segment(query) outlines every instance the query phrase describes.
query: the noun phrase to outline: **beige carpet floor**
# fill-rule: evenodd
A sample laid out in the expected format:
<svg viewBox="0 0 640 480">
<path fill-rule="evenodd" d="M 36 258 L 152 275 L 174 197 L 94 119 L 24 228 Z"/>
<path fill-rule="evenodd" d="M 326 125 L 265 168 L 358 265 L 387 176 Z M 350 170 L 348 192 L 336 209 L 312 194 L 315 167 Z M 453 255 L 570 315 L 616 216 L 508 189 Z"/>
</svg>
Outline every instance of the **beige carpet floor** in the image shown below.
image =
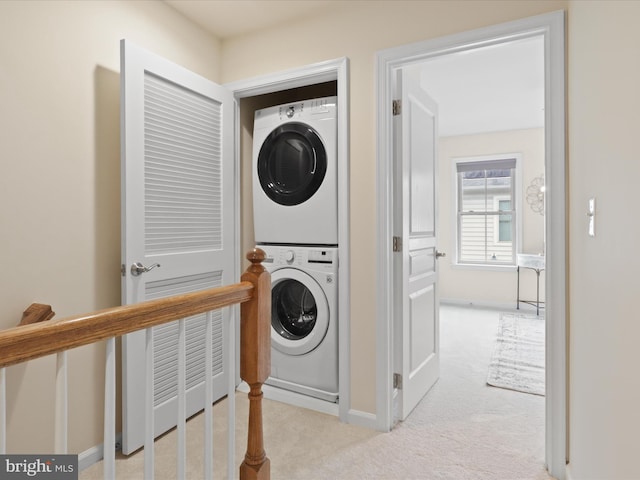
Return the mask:
<svg viewBox="0 0 640 480">
<path fill-rule="evenodd" d="M 544 467 L 544 397 L 491 387 L 486 384 L 487 369 L 495 342 L 499 313 L 493 311 L 445 306 L 441 308 L 441 379 L 406 420 L 389 433 L 382 433 L 351 425 L 339 423 L 335 417 L 269 400 L 264 401 L 265 435 L 266 450 L 271 462 L 271 478 L 275 480 L 365 479 L 380 480 L 411 479 L 489 480 L 550 479 Z M 188 421 L 188 479 L 202 479 L 202 415 Z M 156 479 L 175 479 L 175 432 L 170 432 L 156 443 Z M 226 401 L 217 404 L 214 426 L 218 449 L 214 451 L 216 478 L 226 478 L 225 418 Z M 246 445 L 247 400 L 245 394 L 238 394 L 235 399 L 238 411 L 236 464 L 240 464 Z M 117 479 L 142 479 L 143 452 L 127 457 L 119 457 L 116 465 Z M 80 480 L 102 479 L 102 463 L 81 472 Z"/>
</svg>

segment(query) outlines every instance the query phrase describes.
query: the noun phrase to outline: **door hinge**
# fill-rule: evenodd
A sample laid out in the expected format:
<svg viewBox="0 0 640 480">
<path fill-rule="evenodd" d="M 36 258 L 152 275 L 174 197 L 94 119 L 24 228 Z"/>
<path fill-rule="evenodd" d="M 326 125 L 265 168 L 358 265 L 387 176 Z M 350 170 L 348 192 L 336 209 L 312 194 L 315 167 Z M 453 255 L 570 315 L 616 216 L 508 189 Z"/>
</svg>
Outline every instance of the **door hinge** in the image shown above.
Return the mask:
<svg viewBox="0 0 640 480">
<path fill-rule="evenodd" d="M 394 236 L 393 239 L 393 252 L 398 252 L 402 251 L 402 241 L 401 237 L 397 236 Z"/>
<path fill-rule="evenodd" d="M 394 373 L 393 376 L 393 388 L 396 389 L 402 390 L 402 375 L 397 373 Z"/>
<path fill-rule="evenodd" d="M 401 114 L 402 110 L 402 101 L 400 100 L 393 100 L 392 105 L 392 114 L 393 116 L 397 116 Z"/>
</svg>

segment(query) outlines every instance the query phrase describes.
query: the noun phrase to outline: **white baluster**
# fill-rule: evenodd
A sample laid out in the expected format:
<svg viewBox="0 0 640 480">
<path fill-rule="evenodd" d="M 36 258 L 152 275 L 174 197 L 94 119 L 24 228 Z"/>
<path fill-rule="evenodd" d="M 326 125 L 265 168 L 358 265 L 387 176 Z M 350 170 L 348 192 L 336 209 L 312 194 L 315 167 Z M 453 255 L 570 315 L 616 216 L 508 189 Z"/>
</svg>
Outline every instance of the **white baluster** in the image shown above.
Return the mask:
<svg viewBox="0 0 640 480">
<path fill-rule="evenodd" d="M 0 454 L 6 454 L 6 387 L 6 372 L 5 368 L 0 368 Z"/>
<path fill-rule="evenodd" d="M 210 310 L 206 316 L 206 332 L 205 336 L 206 340 L 205 349 L 205 395 L 204 418 L 205 427 L 204 430 L 204 476 L 205 480 L 212 480 L 213 472 L 213 431 L 212 427 L 213 423 L 212 407 L 213 401 L 213 364 L 212 360 L 213 350 L 212 340 L 213 332 L 213 315 Z"/>
<path fill-rule="evenodd" d="M 67 454 L 68 406 L 67 363 L 67 353 L 64 351 L 57 354 L 56 369 L 55 398 L 55 404 L 54 451 L 58 454 Z"/>
<path fill-rule="evenodd" d="M 106 340 L 105 365 L 105 388 L 104 411 L 103 462 L 103 476 L 105 480 L 115 480 L 115 430 L 116 380 L 115 338 L 113 337 Z"/>
<path fill-rule="evenodd" d="M 223 344 L 227 346 L 227 354 L 226 365 L 228 378 L 227 391 L 228 415 L 228 433 L 227 437 L 228 443 L 227 450 L 228 466 L 228 478 L 231 479 L 235 478 L 235 472 L 236 468 L 235 461 L 235 418 L 236 414 L 235 405 L 236 373 L 236 348 L 235 350 L 236 343 L 235 326 L 233 311 L 228 311 L 223 317 L 223 333 L 224 337 Z"/>
<path fill-rule="evenodd" d="M 152 480 L 154 477 L 154 361 L 153 328 L 147 328 L 146 333 L 145 356 L 146 356 L 145 383 L 145 432 L 144 455 L 144 476 L 146 480 Z"/>
<path fill-rule="evenodd" d="M 177 425 L 178 441 L 177 464 L 177 479 L 184 479 L 186 475 L 186 382 L 186 351 L 185 328 L 185 319 L 178 320 L 179 327 L 178 346 L 178 414 Z"/>
</svg>

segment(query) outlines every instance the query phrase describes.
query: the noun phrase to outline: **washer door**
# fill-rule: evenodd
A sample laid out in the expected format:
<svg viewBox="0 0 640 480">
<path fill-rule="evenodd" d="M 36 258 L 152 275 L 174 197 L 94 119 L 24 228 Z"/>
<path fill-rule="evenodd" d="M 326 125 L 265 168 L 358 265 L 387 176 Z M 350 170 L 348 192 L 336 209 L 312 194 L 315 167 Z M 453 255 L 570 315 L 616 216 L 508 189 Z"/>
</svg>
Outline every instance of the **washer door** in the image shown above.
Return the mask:
<svg viewBox="0 0 640 480">
<path fill-rule="evenodd" d="M 309 275 L 299 270 L 291 268 L 283 268 L 272 273 L 272 301 L 271 338 L 273 347 L 284 354 L 293 355 L 301 355 L 312 351 L 321 343 L 327 332 L 329 324 L 329 309 L 327 299 L 318 283 Z"/>
<path fill-rule="evenodd" d="M 269 198 L 280 205 L 289 206 L 299 205 L 312 197 L 322 184 L 327 168 L 327 156 L 325 148 L 319 134 L 308 125 L 297 122 L 291 122 L 280 126 L 271 132 L 263 143 L 259 152 L 257 163 L 257 173 L 262 189 Z"/>
</svg>

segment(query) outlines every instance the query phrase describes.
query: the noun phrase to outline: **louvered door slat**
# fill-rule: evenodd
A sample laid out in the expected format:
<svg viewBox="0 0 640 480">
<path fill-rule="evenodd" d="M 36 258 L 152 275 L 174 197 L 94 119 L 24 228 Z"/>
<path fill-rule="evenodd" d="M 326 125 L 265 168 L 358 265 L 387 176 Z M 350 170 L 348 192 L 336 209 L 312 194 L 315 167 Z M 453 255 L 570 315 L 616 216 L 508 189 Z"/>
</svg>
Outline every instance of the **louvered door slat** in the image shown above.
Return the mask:
<svg viewBox="0 0 640 480">
<path fill-rule="evenodd" d="M 154 405 L 158 406 L 173 399 L 177 393 L 177 386 L 176 382 L 178 365 L 178 326 L 177 321 L 153 329 L 155 366 L 154 379 Z M 186 387 L 188 391 L 204 382 L 204 371 L 205 359 L 203 355 L 206 338 L 205 333 L 205 326 L 206 314 L 191 317 L 186 320 L 186 344 L 187 348 L 186 363 Z M 218 272 L 186 278 L 166 280 L 157 283 L 149 282 L 147 286 L 147 299 L 160 298 L 170 295 L 174 295 L 194 290 L 195 285 L 199 289 L 213 288 L 221 285 L 221 277 Z M 210 340 L 213 346 L 213 352 L 214 376 L 222 372 L 223 351 L 222 344 L 222 315 L 218 312 L 213 312 L 214 334 Z"/>
<path fill-rule="evenodd" d="M 159 253 L 180 251 L 181 246 L 188 250 L 198 249 L 221 248 L 221 218 L 222 200 L 219 193 L 221 182 L 220 122 L 212 119 L 220 119 L 220 105 L 212 100 L 184 89 L 170 82 L 147 73 L 145 79 L 145 243 L 147 252 Z M 174 214 L 177 202 L 188 212 L 188 216 Z"/>
</svg>

